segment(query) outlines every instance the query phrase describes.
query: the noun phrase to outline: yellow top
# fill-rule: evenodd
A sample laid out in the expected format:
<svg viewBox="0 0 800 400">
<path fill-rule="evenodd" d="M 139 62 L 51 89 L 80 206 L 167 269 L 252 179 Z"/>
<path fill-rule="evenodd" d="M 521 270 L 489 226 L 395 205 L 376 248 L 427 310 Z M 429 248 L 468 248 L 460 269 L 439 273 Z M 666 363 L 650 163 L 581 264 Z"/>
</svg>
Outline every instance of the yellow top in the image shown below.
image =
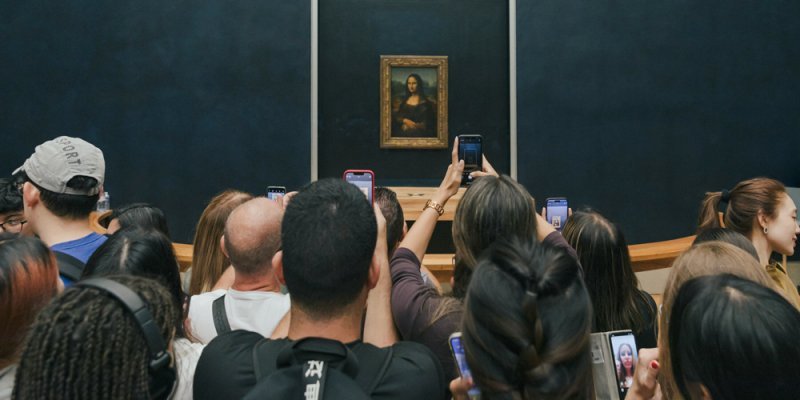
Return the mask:
<svg viewBox="0 0 800 400">
<path fill-rule="evenodd" d="M 782 292 L 785 296 L 796 308 L 800 309 L 800 295 L 798 292 L 797 287 L 789 277 L 781 264 L 777 262 L 767 265 L 766 271 L 775 283 L 777 289 Z"/>
</svg>

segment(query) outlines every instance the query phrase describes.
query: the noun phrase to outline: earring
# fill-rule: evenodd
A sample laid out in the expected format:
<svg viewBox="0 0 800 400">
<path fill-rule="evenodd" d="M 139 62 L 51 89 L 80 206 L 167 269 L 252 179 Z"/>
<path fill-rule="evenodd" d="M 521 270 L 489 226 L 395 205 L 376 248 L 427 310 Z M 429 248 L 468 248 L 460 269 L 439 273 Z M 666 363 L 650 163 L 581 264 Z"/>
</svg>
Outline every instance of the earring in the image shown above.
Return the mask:
<svg viewBox="0 0 800 400">
<path fill-rule="evenodd" d="M 768 228 L 766 227 L 763 228 L 763 233 L 766 235 L 768 232 Z"/>
</svg>

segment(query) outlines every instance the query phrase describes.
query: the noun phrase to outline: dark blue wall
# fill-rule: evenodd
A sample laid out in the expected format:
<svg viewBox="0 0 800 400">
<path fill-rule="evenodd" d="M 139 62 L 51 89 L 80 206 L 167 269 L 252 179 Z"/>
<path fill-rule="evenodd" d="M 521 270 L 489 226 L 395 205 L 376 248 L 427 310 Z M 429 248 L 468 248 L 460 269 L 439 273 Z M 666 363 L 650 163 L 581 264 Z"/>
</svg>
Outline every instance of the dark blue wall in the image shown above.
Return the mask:
<svg viewBox="0 0 800 400">
<path fill-rule="evenodd" d="M 579 0 L 518 1 L 518 46 L 519 178 L 541 203 L 546 196 L 568 195 L 573 206 L 592 205 L 621 224 L 631 243 L 662 240 L 691 234 L 695 227 L 699 205 L 705 191 L 732 187 L 737 181 L 760 175 L 771 176 L 793 186 L 800 185 L 800 29 L 800 3 L 795 1 L 677 1 L 655 2 L 624 0 L 605 2 Z"/>
<path fill-rule="evenodd" d="M 190 241 L 195 224 L 207 201 L 216 193 L 230 187 L 261 194 L 269 183 L 296 188 L 310 178 L 310 2 L 298 2 L 238 0 L 215 2 L 138 0 L 134 1 L 85 1 L 59 2 L 32 0 L 0 2 L 0 111 L 0 170 L 7 174 L 22 163 L 38 143 L 59 135 L 81 136 L 104 150 L 107 163 L 106 189 L 112 194 L 112 206 L 145 200 L 165 209 L 175 241 Z"/>
<path fill-rule="evenodd" d="M 374 170 L 379 185 L 438 186 L 449 163 L 449 150 L 412 150 L 380 149 L 380 55 L 448 55 L 449 73 L 449 144 L 459 134 L 483 134 L 485 152 L 498 169 L 509 171 L 509 111 L 508 4 L 502 1 L 468 0 L 322 0 L 319 12 L 319 148 L 319 177 L 338 177 L 347 168 L 368 168 Z"/>
<path fill-rule="evenodd" d="M 728 187 L 749 176 L 768 175 L 794 186 L 800 186 L 800 24 L 800 3 L 787 1 L 763 2 L 665 2 L 549 0 L 519 0 L 517 14 L 519 177 L 541 203 L 546 196 L 568 195 L 573 206 L 592 205 L 621 223 L 631 243 L 659 240 L 691 234 L 703 191 Z M 12 172 L 41 141 L 63 134 L 82 136 L 104 149 L 108 163 L 107 185 L 114 205 L 146 200 L 165 208 L 177 241 L 188 241 L 197 218 L 210 196 L 230 186 L 260 194 L 269 183 L 295 188 L 309 180 L 310 4 L 306 1 L 157 2 L 153 1 L 0 1 L 0 171 Z M 486 152 L 499 169 L 508 171 L 508 110 L 507 3 L 481 0 L 405 0 L 399 1 L 329 0 L 320 1 L 320 176 L 339 176 L 346 167 L 372 167 L 380 184 L 437 185 L 449 157 L 446 151 L 379 150 L 379 55 L 384 54 L 449 55 L 450 134 L 483 133 L 487 138 Z"/>
</svg>

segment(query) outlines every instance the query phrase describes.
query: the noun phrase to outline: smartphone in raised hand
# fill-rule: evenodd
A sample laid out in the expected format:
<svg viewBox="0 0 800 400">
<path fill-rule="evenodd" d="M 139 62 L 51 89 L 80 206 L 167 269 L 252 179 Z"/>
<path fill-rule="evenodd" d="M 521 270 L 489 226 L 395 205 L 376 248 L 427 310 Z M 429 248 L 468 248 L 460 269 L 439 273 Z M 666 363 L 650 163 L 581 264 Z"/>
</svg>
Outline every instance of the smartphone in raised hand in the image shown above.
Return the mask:
<svg viewBox="0 0 800 400">
<path fill-rule="evenodd" d="M 277 200 L 277 198 L 285 196 L 286 192 L 286 188 L 283 186 L 268 186 L 266 193 L 267 198 L 271 200 Z"/>
<path fill-rule="evenodd" d="M 567 198 L 563 197 L 552 197 L 546 199 L 546 212 L 547 220 L 556 230 L 561 231 L 568 217 L 569 207 Z"/>
<path fill-rule="evenodd" d="M 364 194 L 371 204 L 372 204 L 374 200 L 375 176 L 374 172 L 370 170 L 357 170 L 353 169 L 351 170 L 346 170 L 343 175 L 344 180 L 358 187 Z"/>
<path fill-rule="evenodd" d="M 476 171 L 482 171 L 483 168 L 482 135 L 459 135 L 458 140 L 458 156 L 459 160 L 464 160 L 464 171 L 462 179 L 462 185 L 470 185 L 473 180 L 470 176 L 470 173 Z"/>
</svg>

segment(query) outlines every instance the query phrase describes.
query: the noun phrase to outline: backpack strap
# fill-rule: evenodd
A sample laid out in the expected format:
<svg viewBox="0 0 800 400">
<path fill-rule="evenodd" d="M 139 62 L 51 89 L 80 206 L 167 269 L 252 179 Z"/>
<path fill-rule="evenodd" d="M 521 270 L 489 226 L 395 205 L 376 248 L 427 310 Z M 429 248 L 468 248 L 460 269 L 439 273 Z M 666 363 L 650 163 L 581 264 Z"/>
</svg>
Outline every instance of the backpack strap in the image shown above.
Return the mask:
<svg viewBox="0 0 800 400">
<path fill-rule="evenodd" d="M 223 295 L 212 302 L 212 310 L 214 325 L 218 335 L 232 331 L 231 330 L 225 308 L 225 295 Z"/>
<path fill-rule="evenodd" d="M 382 349 L 367 345 L 359 348 L 360 357 L 357 358 L 358 370 L 357 376 L 353 378 L 369 397 L 382 380 L 389 368 L 393 355 L 393 347 Z M 284 367 L 290 352 L 296 351 L 294 343 L 286 341 L 278 341 L 267 339 L 262 339 L 253 347 L 252 356 L 256 381 L 260 381 L 275 372 Z M 309 350 L 307 345 L 299 347 L 301 351 Z"/>
<path fill-rule="evenodd" d="M 85 263 L 73 256 L 59 251 L 53 251 L 55 255 L 59 271 L 60 274 L 74 282 L 79 280 L 85 267 Z"/>
<path fill-rule="evenodd" d="M 394 348 L 390 346 L 387 351 L 384 352 L 384 356 L 381 367 L 378 369 L 372 369 L 373 371 L 377 371 L 372 378 L 370 385 L 367 388 L 366 393 L 371 396 L 377 386 L 383 378 L 391 362 Z"/>
</svg>

